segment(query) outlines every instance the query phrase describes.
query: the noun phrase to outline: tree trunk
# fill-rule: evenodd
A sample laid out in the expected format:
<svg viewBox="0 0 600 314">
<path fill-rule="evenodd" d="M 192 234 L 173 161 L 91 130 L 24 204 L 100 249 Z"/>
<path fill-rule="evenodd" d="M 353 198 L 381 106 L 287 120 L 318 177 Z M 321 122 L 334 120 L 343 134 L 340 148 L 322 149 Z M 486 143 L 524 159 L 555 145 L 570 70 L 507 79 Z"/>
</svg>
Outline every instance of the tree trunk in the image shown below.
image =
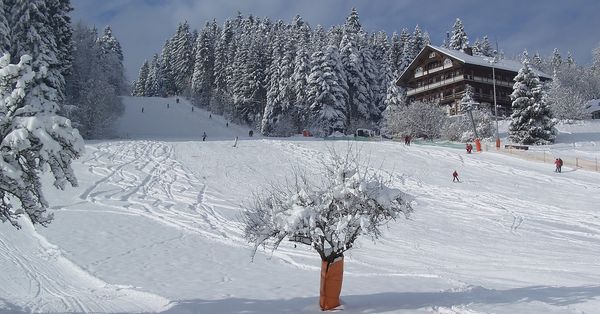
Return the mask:
<svg viewBox="0 0 600 314">
<path fill-rule="evenodd" d="M 323 310 L 331 310 L 341 305 L 340 299 L 343 277 L 343 269 L 344 257 L 342 256 L 337 258 L 331 263 L 327 261 L 322 261 L 320 283 L 320 308 Z"/>
</svg>

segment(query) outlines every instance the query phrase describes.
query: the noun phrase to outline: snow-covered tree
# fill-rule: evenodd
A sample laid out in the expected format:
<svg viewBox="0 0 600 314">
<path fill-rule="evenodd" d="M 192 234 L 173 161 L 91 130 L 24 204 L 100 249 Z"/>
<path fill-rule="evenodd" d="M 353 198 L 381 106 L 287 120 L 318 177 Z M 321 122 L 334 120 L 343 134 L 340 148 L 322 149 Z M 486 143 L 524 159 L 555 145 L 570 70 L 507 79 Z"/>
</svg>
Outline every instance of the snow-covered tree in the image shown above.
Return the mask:
<svg viewBox="0 0 600 314">
<path fill-rule="evenodd" d="M 149 96 L 146 92 L 146 82 L 148 77 L 149 71 L 149 65 L 147 60 L 145 60 L 142 65 L 139 72 L 138 77 L 138 78 L 134 84 L 134 86 L 132 94 L 134 96 Z"/>
<path fill-rule="evenodd" d="M 411 197 L 398 189 L 391 187 L 391 180 L 383 177 L 367 166 L 358 161 L 356 156 L 351 152 L 343 154 L 332 152 L 332 161 L 326 164 L 322 172 L 324 176 L 314 181 L 302 174 L 297 174 L 287 185 L 275 186 L 257 193 L 253 203 L 249 204 L 244 211 L 245 233 L 247 239 L 254 244 L 253 256 L 260 245 L 270 246 L 275 250 L 284 239 L 301 244 L 309 245 L 317 252 L 323 261 L 330 264 L 354 246 L 355 240 L 364 235 L 376 241 L 382 234 L 382 226 L 392 220 L 402 217 L 408 217 L 413 210 L 411 206 Z"/>
<path fill-rule="evenodd" d="M 10 9 L 3 0 L 0 4 L 0 53 L 6 53 L 10 51 L 10 28 L 8 19 L 9 15 Z"/>
<path fill-rule="evenodd" d="M 62 100 L 64 97 L 64 77 L 65 65 L 70 62 L 67 60 L 61 60 L 60 57 L 66 54 L 59 52 L 57 33 L 49 26 L 54 23 L 51 15 L 50 6 L 53 2 L 48 2 L 41 0 L 16 0 L 4 3 L 9 5 L 10 11 L 10 16 L 14 19 L 10 22 L 11 36 L 11 42 L 10 46 L 11 50 L 12 63 L 18 63 L 21 56 L 27 54 L 32 57 L 32 66 L 34 70 L 38 70 L 45 66 L 47 73 L 44 79 L 44 83 L 50 87 L 55 89 L 57 100 Z"/>
<path fill-rule="evenodd" d="M 209 107 L 211 98 L 214 81 L 214 45 L 215 41 L 214 34 L 215 30 L 211 24 L 207 23 L 206 25 L 199 35 L 196 45 L 196 52 L 194 68 L 191 85 L 192 97 L 199 106 Z"/>
<path fill-rule="evenodd" d="M 452 33 L 449 44 L 450 49 L 458 50 L 462 50 L 469 47 L 469 42 L 468 37 L 464 29 L 464 26 L 461 20 L 457 18 L 453 26 Z"/>
<path fill-rule="evenodd" d="M 550 109 L 547 104 L 547 100 L 544 94 L 543 85 L 536 74 L 530 67 L 528 58 L 525 51 L 523 61 L 523 66 L 514 79 L 513 93 L 511 95 L 513 112 L 511 116 L 511 121 L 509 127 L 509 138 L 514 142 L 525 144 L 546 144 L 553 143 L 555 138 L 556 132 Z"/>
<path fill-rule="evenodd" d="M 28 55 L 22 55 L 18 64 L 10 64 L 10 54 L 5 54 L 0 60 L 0 133 L 1 137 L 0 162 L 0 220 L 4 222 L 8 221 L 19 229 L 18 218 L 24 214 L 35 224 L 47 225 L 52 219 L 52 215 L 46 212 L 49 205 L 42 192 L 41 174 L 47 169 L 53 174 L 55 188 L 64 189 L 67 182 L 76 187 L 77 181 L 71 166 L 72 161 L 80 156 L 83 151 L 83 141 L 77 130 L 72 128 L 69 120 L 56 114 L 59 108 L 56 98 L 56 90 L 44 83 L 47 70 L 43 67 L 36 71 L 32 70 L 32 58 Z"/>
<path fill-rule="evenodd" d="M 191 84 L 191 78 L 193 73 L 194 59 L 192 55 L 193 45 L 193 38 L 187 21 L 181 24 L 180 24 L 175 35 L 172 39 L 170 46 L 171 51 L 170 52 L 172 59 L 171 64 L 175 87 L 178 95 L 188 94 Z"/>
<path fill-rule="evenodd" d="M 90 29 L 82 24 L 77 24 L 73 33 L 75 49 L 73 55 L 73 66 L 70 75 L 66 77 L 66 103 L 62 111 L 72 122 L 74 126 L 78 128 L 81 135 L 85 138 L 93 139 L 102 138 L 108 138 L 114 136 L 114 123 L 124 110 L 123 104 L 118 96 L 120 91 L 116 89 L 115 84 L 116 68 L 123 68 L 115 53 L 103 51 L 95 29 Z M 149 91 L 144 86 L 136 83 L 135 88 L 142 88 L 134 92 L 140 92 L 142 97 Z M 142 73 L 141 78 L 150 77 Z M 118 81 L 125 81 L 122 76 Z M 120 67 L 114 67 L 116 63 Z"/>
<path fill-rule="evenodd" d="M 488 57 L 494 57 L 495 55 L 494 50 L 487 36 L 488 35 L 484 36 L 482 40 L 477 39 L 472 48 L 473 50 L 473 55 L 476 55 Z"/>
<path fill-rule="evenodd" d="M 308 100 L 312 117 L 311 121 L 313 132 L 318 135 L 325 136 L 329 135 L 336 131 L 343 133 L 346 131 L 348 124 L 348 109 L 346 105 L 348 101 L 347 86 L 337 47 L 330 45 L 324 52 L 320 51 L 315 52 L 311 57 L 311 70 L 308 80 Z"/>
<path fill-rule="evenodd" d="M 97 39 L 100 52 L 99 55 L 102 60 L 101 64 L 102 66 L 102 70 L 110 83 L 118 94 L 123 94 L 127 89 L 125 81 L 122 50 L 119 42 L 113 35 L 110 26 L 106 26 L 103 35 Z"/>
<path fill-rule="evenodd" d="M 446 119 L 446 113 L 441 109 L 437 103 L 433 103 L 417 101 L 411 103 L 406 107 L 402 109 L 402 114 L 396 121 L 397 125 L 392 125 L 389 127 L 397 133 L 428 139 L 440 138 Z"/>
<path fill-rule="evenodd" d="M 549 104 L 554 117 L 560 120 L 579 120 L 585 117 L 584 105 L 585 101 L 581 94 L 569 87 L 562 84 L 556 72 L 555 74 L 548 93 Z"/>
<path fill-rule="evenodd" d="M 558 71 L 560 68 L 562 64 L 562 57 L 559 52 L 557 48 L 555 48 L 552 56 L 551 63 L 554 71 Z"/>
</svg>

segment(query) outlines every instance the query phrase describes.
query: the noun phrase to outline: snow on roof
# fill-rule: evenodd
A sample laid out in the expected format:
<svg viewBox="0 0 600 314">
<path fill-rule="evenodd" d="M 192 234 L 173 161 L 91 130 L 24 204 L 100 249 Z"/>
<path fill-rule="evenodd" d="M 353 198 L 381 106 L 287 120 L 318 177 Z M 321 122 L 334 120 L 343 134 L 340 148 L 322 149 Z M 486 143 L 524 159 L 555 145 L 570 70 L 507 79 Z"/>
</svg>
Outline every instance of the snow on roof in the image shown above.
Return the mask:
<svg viewBox="0 0 600 314">
<path fill-rule="evenodd" d="M 490 60 L 493 58 L 482 56 L 473 56 L 458 50 L 449 49 L 431 45 L 427 45 L 431 48 L 449 56 L 462 62 L 466 64 L 481 65 L 479 66 L 491 67 Z M 517 72 L 522 68 L 522 63 L 518 61 L 505 59 L 499 59 L 495 64 L 495 68 Z M 550 79 L 552 77 L 545 73 L 535 69 L 533 69 L 537 76 Z"/>
<path fill-rule="evenodd" d="M 586 112 L 590 114 L 597 111 L 600 111 L 600 99 L 594 99 L 587 102 L 586 102 L 584 107 Z"/>
</svg>

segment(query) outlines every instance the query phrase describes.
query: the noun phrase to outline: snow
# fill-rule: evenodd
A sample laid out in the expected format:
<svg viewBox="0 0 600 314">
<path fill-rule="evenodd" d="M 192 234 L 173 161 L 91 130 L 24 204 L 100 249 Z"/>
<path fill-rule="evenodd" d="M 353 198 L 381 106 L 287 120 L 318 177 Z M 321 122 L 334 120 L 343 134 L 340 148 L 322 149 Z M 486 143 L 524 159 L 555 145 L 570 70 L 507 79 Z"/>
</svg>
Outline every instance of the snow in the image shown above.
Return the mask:
<svg viewBox="0 0 600 314">
<path fill-rule="evenodd" d="M 341 151 L 348 147 L 346 142 L 315 139 L 244 138 L 249 129 L 231 124 L 214 114 L 211 120 L 198 108 L 192 115 L 188 102 L 171 99 L 125 97 L 126 111 L 118 130 L 131 139 L 87 142 L 85 155 L 73 164 L 81 186 L 60 192 L 51 187 L 51 178 L 45 178 L 45 192 L 55 217 L 48 228 L 26 225 L 19 232 L 8 224 L 0 224 L 0 312 L 147 312 L 188 313 L 321 313 L 318 307 L 320 258 L 312 249 L 284 241 L 276 252 L 259 250 L 252 263 L 250 257 L 252 246 L 244 237 L 239 211 L 257 189 L 288 177 L 295 165 L 316 176 L 332 145 Z M 554 166 L 490 152 L 466 155 L 463 150 L 414 144 L 410 146 L 385 141 L 356 144 L 375 170 L 393 179 L 393 187 L 415 197 L 411 219 L 392 221 L 377 244 L 363 238 L 346 255 L 342 299 L 345 313 L 594 313 L 600 306 L 600 216 L 596 210 L 600 200 L 600 174 L 566 167 L 561 174 L 552 173 Z M 570 131 L 575 143 L 600 142 L 593 135 L 600 124 L 590 123 L 559 127 L 556 148 L 569 144 L 560 139 Z M 456 168 L 462 183 L 452 183 L 452 173 Z M 230 146 L 235 135 L 240 136 L 237 149 Z M 209 137 L 205 143 L 199 138 L 205 129 Z"/>
</svg>

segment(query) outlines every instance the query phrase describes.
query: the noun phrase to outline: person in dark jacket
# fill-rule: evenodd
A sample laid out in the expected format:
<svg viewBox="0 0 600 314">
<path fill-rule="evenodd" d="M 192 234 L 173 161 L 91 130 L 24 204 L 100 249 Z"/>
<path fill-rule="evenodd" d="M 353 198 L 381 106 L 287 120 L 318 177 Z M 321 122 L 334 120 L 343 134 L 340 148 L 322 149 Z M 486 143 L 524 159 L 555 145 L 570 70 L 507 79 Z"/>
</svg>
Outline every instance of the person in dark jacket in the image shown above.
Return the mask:
<svg viewBox="0 0 600 314">
<path fill-rule="evenodd" d="M 249 137 L 252 137 L 253 135 L 253 130 L 249 130 Z"/>
<path fill-rule="evenodd" d="M 458 179 L 458 174 L 456 170 L 454 170 L 453 175 L 453 182 L 460 182 L 459 177 Z"/>
<path fill-rule="evenodd" d="M 202 141 L 206 141 L 205 140 L 207 136 L 205 132 L 203 132 L 202 139 Z"/>
</svg>

